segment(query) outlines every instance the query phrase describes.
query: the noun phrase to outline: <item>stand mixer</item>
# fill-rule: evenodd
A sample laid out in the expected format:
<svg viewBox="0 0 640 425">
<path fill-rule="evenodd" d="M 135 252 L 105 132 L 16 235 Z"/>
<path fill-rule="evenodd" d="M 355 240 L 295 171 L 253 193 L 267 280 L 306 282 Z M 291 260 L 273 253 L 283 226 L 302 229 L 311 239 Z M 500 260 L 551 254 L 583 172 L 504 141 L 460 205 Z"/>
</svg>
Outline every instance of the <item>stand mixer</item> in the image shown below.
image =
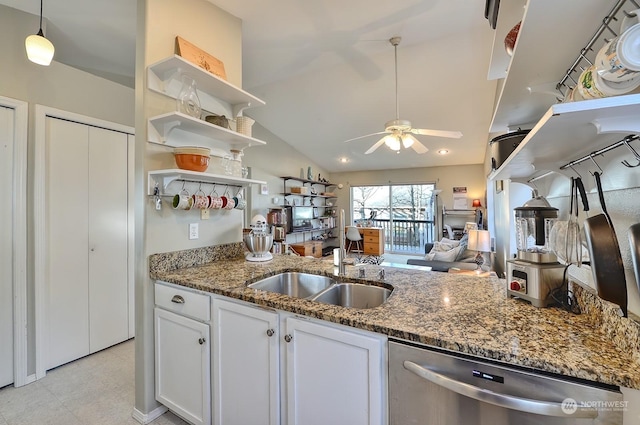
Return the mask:
<svg viewBox="0 0 640 425">
<path fill-rule="evenodd" d="M 266 218 L 260 215 L 256 215 L 252 219 L 250 227 L 252 229 L 250 233 L 244 236 L 244 241 L 247 248 L 250 252 L 246 256 L 246 261 L 261 262 L 272 260 L 273 256 L 269 251 L 271 250 L 273 242 L 273 235 L 269 233 L 269 229 Z"/>
</svg>

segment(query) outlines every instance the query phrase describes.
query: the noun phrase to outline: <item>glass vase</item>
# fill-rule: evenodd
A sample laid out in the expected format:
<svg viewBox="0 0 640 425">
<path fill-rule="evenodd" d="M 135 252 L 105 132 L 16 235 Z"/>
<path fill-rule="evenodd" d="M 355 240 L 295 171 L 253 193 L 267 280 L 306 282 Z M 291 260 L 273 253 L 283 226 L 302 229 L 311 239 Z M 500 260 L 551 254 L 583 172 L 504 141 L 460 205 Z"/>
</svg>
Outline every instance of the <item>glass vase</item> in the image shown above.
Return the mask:
<svg viewBox="0 0 640 425">
<path fill-rule="evenodd" d="M 178 111 L 199 119 L 201 115 L 201 104 L 196 89 L 196 84 L 195 80 L 187 75 L 182 75 L 181 80 L 182 82 L 182 86 L 177 99 L 177 107 Z"/>
</svg>

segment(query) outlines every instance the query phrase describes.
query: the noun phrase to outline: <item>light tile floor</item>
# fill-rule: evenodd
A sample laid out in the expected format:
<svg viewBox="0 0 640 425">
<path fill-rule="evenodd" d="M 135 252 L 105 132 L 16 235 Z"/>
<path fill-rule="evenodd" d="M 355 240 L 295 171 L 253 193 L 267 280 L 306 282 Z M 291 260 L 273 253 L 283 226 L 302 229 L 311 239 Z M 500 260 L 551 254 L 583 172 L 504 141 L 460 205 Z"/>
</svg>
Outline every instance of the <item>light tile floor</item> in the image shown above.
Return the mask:
<svg viewBox="0 0 640 425">
<path fill-rule="evenodd" d="M 7 387 L 0 389 L 0 425 L 138 425 L 139 423 L 131 417 L 134 404 L 134 340 L 131 340 L 49 371 L 43 379 L 19 388 Z M 151 423 L 155 425 L 187 424 L 168 411 Z"/>
</svg>

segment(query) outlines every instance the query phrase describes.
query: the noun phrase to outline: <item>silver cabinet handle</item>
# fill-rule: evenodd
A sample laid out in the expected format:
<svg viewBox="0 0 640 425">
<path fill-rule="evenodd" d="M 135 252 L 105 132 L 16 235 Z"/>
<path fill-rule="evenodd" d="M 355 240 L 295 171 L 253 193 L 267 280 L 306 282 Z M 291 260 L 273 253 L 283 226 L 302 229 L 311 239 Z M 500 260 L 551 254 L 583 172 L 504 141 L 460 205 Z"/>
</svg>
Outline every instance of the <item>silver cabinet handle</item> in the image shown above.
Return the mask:
<svg viewBox="0 0 640 425">
<path fill-rule="evenodd" d="M 285 341 L 288 343 L 292 340 L 292 336 L 288 334 L 284 336 Z"/>
<path fill-rule="evenodd" d="M 594 408 L 579 408 L 573 413 L 564 413 L 562 409 L 562 403 L 550 402 L 524 398 L 508 395 L 498 393 L 455 380 L 441 374 L 435 372 L 410 361 L 404 361 L 403 367 L 420 377 L 437 385 L 450 390 L 456 393 L 469 397 L 479 401 L 518 411 L 548 416 L 571 418 L 587 418 L 592 419 L 597 417 L 599 412 Z"/>
<path fill-rule="evenodd" d="M 206 339 L 202 337 L 198 339 L 198 341 L 200 345 L 203 345 L 206 341 Z"/>
<path fill-rule="evenodd" d="M 267 336 L 271 337 L 272 336 L 273 336 L 275 332 L 274 331 L 273 329 L 268 329 L 266 332 Z"/>
<path fill-rule="evenodd" d="M 173 303 L 184 304 L 185 302 L 184 298 L 182 296 L 178 295 L 174 295 L 171 300 Z"/>
</svg>

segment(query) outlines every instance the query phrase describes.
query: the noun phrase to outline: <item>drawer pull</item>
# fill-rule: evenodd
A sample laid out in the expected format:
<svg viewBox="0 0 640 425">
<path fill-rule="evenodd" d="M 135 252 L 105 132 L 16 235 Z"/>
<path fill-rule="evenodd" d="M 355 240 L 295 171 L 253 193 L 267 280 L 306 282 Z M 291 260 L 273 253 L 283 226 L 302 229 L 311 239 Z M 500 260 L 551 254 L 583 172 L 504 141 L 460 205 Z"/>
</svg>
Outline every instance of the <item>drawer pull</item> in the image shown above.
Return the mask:
<svg viewBox="0 0 640 425">
<path fill-rule="evenodd" d="M 182 296 L 178 295 L 174 295 L 171 300 L 171 302 L 179 304 L 184 304 L 185 302 L 184 298 Z"/>
<path fill-rule="evenodd" d="M 274 331 L 273 329 L 268 329 L 266 332 L 267 336 L 269 337 L 273 336 L 275 332 Z"/>
<path fill-rule="evenodd" d="M 292 336 L 288 334 L 284 336 L 284 338 L 287 343 L 291 342 L 292 338 Z"/>
<path fill-rule="evenodd" d="M 203 345 L 206 341 L 206 339 L 202 337 L 198 339 L 198 341 L 200 345 Z"/>
</svg>

